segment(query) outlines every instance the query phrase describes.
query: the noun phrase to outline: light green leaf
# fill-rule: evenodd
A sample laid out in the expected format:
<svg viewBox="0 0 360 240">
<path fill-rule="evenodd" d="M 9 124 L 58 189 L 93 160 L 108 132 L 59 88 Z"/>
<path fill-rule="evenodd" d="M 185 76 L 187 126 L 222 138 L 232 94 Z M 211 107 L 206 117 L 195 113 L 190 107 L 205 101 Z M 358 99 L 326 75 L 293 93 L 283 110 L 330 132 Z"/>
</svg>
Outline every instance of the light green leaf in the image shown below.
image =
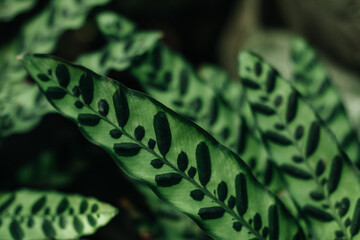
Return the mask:
<svg viewBox="0 0 360 240">
<path fill-rule="evenodd" d="M 96 199 L 79 195 L 73 195 L 61 193 L 53 191 L 39 191 L 23 189 L 12 192 L 5 192 L 0 197 L 0 233 L 1 239 L 27 240 L 28 239 L 73 239 L 82 236 L 92 234 L 100 227 L 105 225 L 117 214 L 118 210 L 109 204 L 101 202 Z"/>
<path fill-rule="evenodd" d="M 38 89 L 36 85 L 23 82 L 16 83 L 9 83 L 3 84 L 0 94 L 0 139 L 16 133 L 23 133 L 28 131 L 39 124 L 43 115 L 54 111 L 53 107 L 49 104 Z"/>
<path fill-rule="evenodd" d="M 156 45 L 156 44 L 162 36 L 160 32 L 152 31 L 144 31 L 142 32 L 137 32 L 125 38 L 123 38 L 115 42 L 110 42 L 103 48 L 95 52 L 83 55 L 77 60 L 78 63 L 85 66 L 90 68 L 97 72 L 102 74 L 106 74 L 109 70 L 114 69 L 119 71 L 124 70 L 130 67 L 136 60 L 136 58 L 140 57 Z"/>
<path fill-rule="evenodd" d="M 295 86 L 304 96 L 308 97 L 318 113 L 334 134 L 348 156 L 359 168 L 360 164 L 360 146 L 357 134 L 349 120 L 345 110 L 344 105 L 338 92 L 332 84 L 329 74 L 321 62 L 315 51 L 304 39 L 298 38 L 294 38 L 292 42 L 292 64 Z"/>
<path fill-rule="evenodd" d="M 250 170 L 238 156 L 223 146 L 199 127 L 148 96 L 144 94 L 128 89 L 121 84 L 105 77 L 100 76 L 84 68 L 57 60 L 43 55 L 26 55 L 22 61 L 48 98 L 61 113 L 79 124 L 81 130 L 89 140 L 99 145 L 112 155 L 117 164 L 128 174 L 143 181 L 156 192 L 158 196 L 173 206 L 191 217 L 212 236 L 221 239 L 245 239 L 250 238 L 291 239 L 295 236 L 303 240 L 303 233 L 296 221 L 291 217 L 277 198 L 267 190 L 255 179 Z M 51 69 L 50 81 L 44 82 L 38 78 L 38 74 L 47 74 Z"/>
<path fill-rule="evenodd" d="M 38 0 L 4 0 L 0 1 L 0 21 L 9 21 L 11 20 L 19 14 L 20 14 L 33 8 L 36 4 Z"/>
<path fill-rule="evenodd" d="M 271 154 L 275 164 L 281 169 L 290 193 L 302 212 L 307 216 L 312 232 L 312 236 L 316 239 L 332 239 L 336 238 L 349 239 L 360 239 L 358 218 L 360 201 L 360 178 L 357 170 L 340 148 L 333 135 L 304 98 L 269 65 L 256 55 L 248 52 L 241 52 L 239 56 L 239 73 L 246 90 L 247 98 L 252 107 L 253 114 L 268 150 Z"/>
</svg>

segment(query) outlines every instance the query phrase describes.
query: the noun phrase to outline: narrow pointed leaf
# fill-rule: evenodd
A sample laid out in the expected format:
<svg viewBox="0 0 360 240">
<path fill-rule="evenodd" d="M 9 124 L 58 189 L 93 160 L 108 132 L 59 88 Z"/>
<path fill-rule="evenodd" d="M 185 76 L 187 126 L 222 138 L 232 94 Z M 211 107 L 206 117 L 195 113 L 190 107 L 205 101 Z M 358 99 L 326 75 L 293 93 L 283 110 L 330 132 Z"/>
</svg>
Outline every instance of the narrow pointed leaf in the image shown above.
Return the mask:
<svg viewBox="0 0 360 240">
<path fill-rule="evenodd" d="M 105 225 L 117 214 L 118 210 L 110 205 L 99 201 L 93 198 L 67 194 L 51 191 L 38 191 L 22 189 L 17 191 L 4 193 L 0 198 L 0 236 L 4 239 L 45 239 L 49 238 L 58 239 L 73 239 L 94 233 L 98 228 Z"/>
<path fill-rule="evenodd" d="M 358 172 L 343 151 L 333 135 L 306 100 L 286 81 L 278 75 L 276 85 L 270 94 L 267 90 L 267 75 L 271 73 L 272 67 L 263 61 L 260 57 L 248 52 L 241 52 L 239 56 L 239 75 L 258 83 L 260 88 L 247 88 L 247 100 L 251 103 L 257 102 L 260 96 L 266 96 L 275 110 L 275 115 L 265 115 L 257 112 L 253 112 L 263 138 L 275 164 L 280 167 L 291 195 L 308 220 L 313 233 L 313 237 L 317 239 L 333 239 L 340 235 L 346 239 L 350 239 L 350 230 L 344 224 L 346 217 L 351 218 L 351 214 L 355 211 L 355 204 L 360 195 L 360 178 Z M 268 138 L 269 131 L 273 131 L 273 125 L 280 123 L 285 127 L 281 132 L 282 137 Z M 348 212 L 335 210 L 343 201 L 349 202 L 350 207 Z M 258 63 L 262 65 L 263 72 L 261 76 L 257 76 L 255 67 Z M 276 99 L 282 98 L 285 104 L 277 105 Z M 293 94 L 297 94 L 297 105 L 293 103 Z M 288 112 L 295 110 L 289 106 L 296 107 L 296 114 Z M 319 194 L 324 196 L 323 200 L 318 199 Z M 300 138 L 298 133 L 300 127 L 302 132 Z M 292 161 L 301 157 L 302 161 Z M 347 187 L 350 182 L 353 188 Z M 318 194 L 314 197 L 314 189 Z"/>
<path fill-rule="evenodd" d="M 249 169 L 239 157 L 219 143 L 207 133 L 196 125 L 167 108 L 155 100 L 144 94 L 130 90 L 119 83 L 86 70 L 82 67 L 63 62 L 43 55 L 26 55 L 23 61 L 32 76 L 55 68 L 60 64 L 64 64 L 69 70 L 71 80 L 66 90 L 67 94 L 62 100 L 50 100 L 63 114 L 76 122 L 79 114 L 99 114 L 100 122 L 95 126 L 80 126 L 81 129 L 90 140 L 99 145 L 112 155 L 117 163 L 126 173 L 147 183 L 160 197 L 179 210 L 183 211 L 190 216 L 213 236 L 222 239 L 239 239 L 253 237 L 260 239 L 265 239 L 261 234 L 261 230 L 257 231 L 248 223 L 247 219 L 255 217 L 253 213 L 258 213 L 262 219 L 268 219 L 268 208 L 273 205 L 277 206 L 279 226 L 279 236 L 283 239 L 290 239 L 302 231 L 297 223 L 288 213 L 275 197 L 258 182 L 251 173 Z M 242 181 L 241 185 L 247 184 L 247 210 L 242 216 L 220 200 L 215 193 L 219 182 L 225 182 L 228 187 L 228 198 L 224 201 L 230 203 L 230 198 L 239 197 L 235 185 L 235 179 L 238 174 L 245 177 L 246 181 Z M 74 103 L 83 100 L 68 90 L 79 84 L 79 77 L 84 71 L 88 71 L 93 76 L 95 93 L 93 101 L 90 105 L 86 105 L 81 109 L 75 108 Z M 167 120 L 171 134 L 171 143 L 165 157 L 157 144 L 151 150 L 146 143 L 151 139 L 159 140 L 154 127 L 154 118 L 160 113 L 161 119 Z M 112 100 L 114 93 L 121 88 L 129 107 L 129 118 L 123 127 L 118 127 L 115 107 Z M 141 148 L 137 154 L 133 151 L 125 156 L 117 155 L 115 150 L 119 144 L 127 144 L 128 148 L 131 143 L 137 145 Z M 101 98 L 109 102 L 109 112 L 106 118 L 102 116 L 96 111 L 97 103 Z M 181 152 L 187 153 L 189 169 L 184 172 L 177 167 L 178 157 Z M 55 78 L 47 82 L 37 81 L 41 89 L 44 90 L 51 86 L 60 86 Z M 133 134 L 135 129 L 140 125 L 145 128 L 145 136 L 141 141 L 137 140 Z M 200 201 L 195 200 L 191 197 L 190 192 L 197 189 L 204 192 L 204 199 Z M 115 128 L 122 132 L 120 139 L 114 139 L 109 135 L 109 131 Z M 160 168 L 154 168 L 150 163 L 155 159 L 160 159 L 165 164 Z M 233 228 L 234 222 L 239 222 L 243 226 L 241 231 Z M 203 167 L 198 168 L 198 159 L 205 159 Z M 268 227 L 269 223 L 264 221 L 262 227 Z M 197 145 L 201 150 L 201 154 L 197 153 Z M 199 172 L 205 169 L 205 174 Z M 206 189 L 202 184 L 206 183 Z M 281 231 L 284 227 L 285 231 Z"/>
<path fill-rule="evenodd" d="M 295 86 L 304 96 L 308 97 L 320 116 L 334 133 L 337 139 L 341 144 L 344 150 L 349 157 L 351 161 L 360 167 L 360 146 L 358 137 L 355 130 L 350 121 L 342 100 L 336 88 L 332 83 L 331 77 L 325 67 L 321 62 L 319 57 L 314 49 L 303 39 L 297 37 L 292 40 L 291 45 L 291 60 Z"/>
</svg>

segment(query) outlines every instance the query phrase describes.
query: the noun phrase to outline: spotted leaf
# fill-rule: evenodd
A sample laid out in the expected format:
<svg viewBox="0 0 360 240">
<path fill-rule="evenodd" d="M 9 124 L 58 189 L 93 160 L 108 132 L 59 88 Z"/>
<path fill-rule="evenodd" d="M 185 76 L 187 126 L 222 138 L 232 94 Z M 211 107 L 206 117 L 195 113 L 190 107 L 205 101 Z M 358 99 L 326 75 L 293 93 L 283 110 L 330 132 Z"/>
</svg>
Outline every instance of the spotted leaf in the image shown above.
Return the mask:
<svg viewBox="0 0 360 240">
<path fill-rule="evenodd" d="M 0 236 L 4 239 L 45 239 L 49 238 L 58 239 L 72 239 L 91 234 L 95 232 L 100 227 L 105 225 L 117 214 L 118 210 L 110 205 L 99 201 L 93 198 L 76 195 L 65 194 L 53 191 L 39 191 L 22 189 L 16 191 L 3 193 L 0 198 Z"/>
<path fill-rule="evenodd" d="M 245 164 L 237 155 L 223 146 L 202 129 L 187 119 L 179 115 L 147 95 L 128 89 L 120 83 L 94 73 L 79 66 L 60 61 L 45 55 L 25 55 L 23 61 L 32 76 L 54 69 L 61 63 L 68 68 L 70 75 L 70 84 L 63 90 L 68 92 L 62 100 L 49 100 L 64 115 L 77 123 L 79 114 L 95 114 L 101 119 L 97 124 L 85 125 L 79 125 L 85 136 L 111 154 L 117 164 L 128 174 L 146 183 L 154 189 L 158 195 L 171 205 L 195 219 L 197 223 L 211 235 L 218 238 L 227 239 L 239 239 L 253 237 L 264 239 L 259 231 L 246 220 L 254 217 L 254 211 L 262 220 L 262 226 L 268 227 L 268 207 L 275 205 L 277 209 L 277 217 L 279 224 L 279 239 L 290 239 L 302 231 L 300 227 L 279 202 L 277 198 L 259 183 Z M 94 85 L 93 101 L 87 105 L 80 96 L 69 91 L 79 84 L 79 77 L 85 71 L 90 72 Z M 119 126 L 118 120 L 121 116 L 116 109 L 115 104 L 124 106 L 125 101 L 112 101 L 114 95 L 119 89 L 126 102 L 129 112 L 126 122 Z M 52 87 L 62 87 L 56 79 L 45 82 L 34 79 L 42 90 Z M 97 110 L 97 103 L 102 99 L 109 103 L 109 111 L 105 118 Z M 220 182 L 226 183 L 228 199 L 219 199 L 216 190 Z M 134 137 L 133 133 L 139 125 L 143 127 L 145 134 L 141 141 Z M 246 197 L 238 195 L 245 192 L 236 190 L 237 177 L 240 173 L 241 179 L 240 185 L 246 189 Z M 122 134 L 117 140 L 110 136 L 109 132 L 114 129 L 119 130 Z M 190 193 L 195 190 L 199 190 L 204 193 L 204 197 L 201 201 L 197 194 L 193 199 Z M 230 204 L 235 201 L 238 209 L 248 209 L 240 213 L 224 203 Z M 156 145 L 151 150 L 146 143 L 151 139 L 156 139 Z M 243 231 L 237 230 L 233 228 L 233 222 L 241 222 Z M 80 101 L 85 105 L 80 110 L 72 103 Z M 155 167 L 150 163 L 157 158 L 155 166 L 159 166 L 158 160 L 163 162 L 162 167 Z M 229 200 L 235 196 L 240 201 Z M 163 142 L 159 144 L 160 138 Z"/>
<path fill-rule="evenodd" d="M 349 157 L 351 161 L 355 163 L 359 168 L 360 164 L 360 147 L 359 140 L 353 126 L 350 122 L 341 98 L 336 88 L 332 83 L 331 77 L 324 65 L 321 62 L 315 50 L 303 39 L 297 37 L 292 40 L 291 45 L 291 61 L 293 73 L 294 83 L 297 89 L 310 100 L 313 105 L 318 112 L 320 117 L 323 119 L 341 144 L 344 150 Z"/>
<path fill-rule="evenodd" d="M 292 197 L 307 219 L 314 238 L 319 239 L 333 239 L 342 234 L 345 239 L 350 239 L 350 230 L 344 225 L 342 220 L 335 221 L 335 219 L 346 219 L 354 211 L 355 203 L 359 197 L 358 191 L 354 191 L 347 186 L 351 182 L 354 189 L 360 189 L 360 176 L 332 134 L 314 110 L 296 89 L 280 76 L 277 77 L 276 84 L 271 92 L 267 91 L 268 76 L 274 69 L 256 55 L 249 52 L 240 52 L 239 57 L 239 71 L 240 77 L 249 79 L 261 86 L 256 89 L 247 87 L 247 100 L 251 103 L 257 102 L 260 96 L 266 96 L 269 100 L 270 105 L 276 112 L 272 115 L 266 115 L 253 111 L 254 116 L 265 143 L 273 161 L 280 169 Z M 348 199 L 351 210 L 346 212 L 334 211 L 344 197 Z M 285 128 L 281 130 L 281 134 L 273 132 L 275 137 L 269 138 L 269 134 L 275 124 L 281 123 Z M 276 107 L 276 101 L 279 97 L 286 103 Z M 262 65 L 262 73 L 258 74 L 256 68 L 258 64 Z M 299 129 L 301 127 L 303 136 L 299 137 Z M 336 234 L 332 229 L 337 229 Z M 317 190 L 314 196 L 314 189 Z M 321 229 L 328 229 L 327 232 Z"/>
</svg>

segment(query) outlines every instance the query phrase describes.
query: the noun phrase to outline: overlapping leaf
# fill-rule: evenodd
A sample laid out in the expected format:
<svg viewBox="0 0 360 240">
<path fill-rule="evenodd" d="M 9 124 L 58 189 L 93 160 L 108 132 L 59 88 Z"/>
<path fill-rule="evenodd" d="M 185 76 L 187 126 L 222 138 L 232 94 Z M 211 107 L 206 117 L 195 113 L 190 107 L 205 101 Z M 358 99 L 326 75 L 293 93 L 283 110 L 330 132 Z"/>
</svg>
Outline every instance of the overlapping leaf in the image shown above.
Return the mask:
<svg viewBox="0 0 360 240">
<path fill-rule="evenodd" d="M 105 225 L 117 214 L 118 210 L 110 205 L 99 201 L 93 198 L 84 197 L 79 195 L 72 195 L 49 191 L 38 191 L 22 189 L 12 192 L 3 193 L 0 197 L 0 239 L 12 239 L 16 240 L 37 239 L 75 239 L 81 236 L 92 234 L 100 227 Z"/>
<path fill-rule="evenodd" d="M 122 85 L 107 78 L 97 75 L 86 69 L 41 55 L 27 56 L 23 60 L 27 68 L 48 98 L 64 115 L 74 120 L 88 139 L 102 147 L 113 156 L 117 164 L 128 174 L 144 181 L 163 199 L 190 216 L 212 236 L 222 239 L 245 239 L 249 238 L 264 239 L 303 239 L 303 234 L 295 220 L 284 210 L 283 205 L 254 178 L 249 169 L 238 156 L 224 147 L 200 128 L 148 96 L 128 89 Z M 50 81 L 42 81 L 42 75 L 46 75 Z"/>
<path fill-rule="evenodd" d="M 308 218 L 309 224 L 312 228 L 313 238 L 318 239 L 360 239 L 359 211 L 360 207 L 360 179 L 357 170 L 340 148 L 333 135 L 320 119 L 308 102 L 304 100 L 302 96 L 270 66 L 264 62 L 257 56 L 248 52 L 242 52 L 239 56 L 239 73 L 247 90 L 247 98 L 251 105 L 253 113 L 259 127 L 263 140 L 272 156 L 272 159 L 282 171 L 290 192 L 300 209 Z"/>
<path fill-rule="evenodd" d="M 1 121 L 0 130 L 0 137 L 5 137 L 6 135 L 28 131 L 38 123 L 43 115 L 53 110 L 50 105 L 46 106 L 47 103 L 43 96 L 38 94 L 36 86 L 31 86 L 25 82 L 26 72 L 22 65 L 16 60 L 16 56 L 24 52 L 41 52 L 48 53 L 52 51 L 59 37 L 65 30 L 77 28 L 82 25 L 89 11 L 95 6 L 107 3 L 109 0 L 96 1 L 96 0 L 85 1 L 69 0 L 65 1 L 61 0 L 54 0 L 41 12 L 20 29 L 18 37 L 8 44 L 0 49 L 0 117 Z M 15 5 L 21 1 L 11 1 Z"/>
<path fill-rule="evenodd" d="M 0 2 L 0 21 L 9 21 L 11 20 L 19 14 L 24 13 L 22 12 L 28 11 L 35 6 L 38 0 L 3 0 L 1 1 Z"/>
<path fill-rule="evenodd" d="M 358 166 L 360 166 L 360 146 L 357 134 L 350 122 L 348 118 L 343 104 L 339 94 L 332 84 L 328 73 L 325 67 L 321 63 L 314 49 L 312 49 L 302 38 L 295 38 L 292 42 L 292 61 L 293 73 L 296 87 L 302 94 L 310 99 L 313 105 L 321 117 L 329 127 L 341 144 L 344 150 L 351 160 Z"/>
</svg>

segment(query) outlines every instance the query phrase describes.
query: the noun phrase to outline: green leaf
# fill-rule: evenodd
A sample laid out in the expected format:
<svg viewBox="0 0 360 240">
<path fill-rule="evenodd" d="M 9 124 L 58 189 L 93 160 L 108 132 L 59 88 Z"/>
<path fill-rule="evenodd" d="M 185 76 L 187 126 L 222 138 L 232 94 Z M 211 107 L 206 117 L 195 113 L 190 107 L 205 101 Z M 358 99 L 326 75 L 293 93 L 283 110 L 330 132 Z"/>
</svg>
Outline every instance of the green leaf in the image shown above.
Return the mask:
<svg viewBox="0 0 360 240">
<path fill-rule="evenodd" d="M 3 21 L 9 21 L 11 20 L 18 15 L 26 11 L 28 11 L 32 9 L 36 4 L 38 0 L 2 0 L 0 3 L 0 22 Z"/>
<path fill-rule="evenodd" d="M 189 215 L 212 236 L 222 239 L 233 239 L 250 238 L 265 239 L 269 229 L 273 229 L 279 235 L 279 239 L 290 239 L 297 234 L 303 234 L 298 224 L 288 213 L 274 195 L 257 182 L 244 162 L 235 154 L 227 149 L 210 136 L 203 130 L 150 97 L 144 94 L 128 89 L 119 83 L 107 78 L 98 75 L 84 68 L 57 60 L 43 55 L 26 55 L 23 61 L 32 76 L 54 70 L 61 64 L 65 65 L 68 69 L 70 74 L 70 84 L 65 88 L 61 87 L 55 75 L 51 75 L 51 80 L 47 82 L 36 80 L 43 92 L 50 87 L 58 87 L 67 92 L 63 99 L 49 99 L 63 114 L 79 124 L 82 131 L 88 139 L 102 147 L 113 156 L 115 161 L 126 173 L 147 183 L 159 196 L 177 209 Z M 72 89 L 78 86 L 80 77 L 85 72 L 93 78 L 94 84 L 94 98 L 91 104 L 85 104 L 81 98 L 72 93 Z M 236 189 L 236 177 L 239 173 L 242 177 L 242 186 L 247 186 L 247 210 L 240 215 L 234 207 L 236 199 L 240 197 Z M 77 117 L 81 114 L 88 114 L 97 116 L 100 120 L 97 124 L 86 125 L 80 124 Z M 97 104 L 101 99 L 109 102 L 109 112 L 105 118 L 97 112 Z M 228 191 L 228 197 L 223 202 L 216 192 L 218 184 L 222 182 L 226 183 Z M 185 172 L 177 167 L 179 156 L 182 152 L 187 154 L 188 166 Z M 248 221 L 258 214 L 262 220 L 262 228 L 257 231 Z M 136 139 L 133 133 L 138 126 L 144 127 L 145 134 L 141 141 Z M 200 201 L 194 200 L 190 193 L 194 190 L 201 190 L 204 194 L 204 198 Z M 116 108 L 124 108 L 125 100 L 130 113 L 120 117 L 116 112 Z M 154 159 L 159 159 L 164 163 L 160 168 L 151 164 Z M 115 129 L 121 133 L 121 137 L 114 139 L 110 133 Z M 80 110 L 73 104 L 79 100 L 85 105 Z M 119 95 L 120 101 L 114 101 L 113 95 Z M 160 121 L 164 126 L 160 128 L 154 123 Z M 271 213 L 273 217 L 269 217 L 269 208 L 275 209 Z M 155 141 L 155 146 L 149 147 L 151 141 Z"/>
<path fill-rule="evenodd" d="M 54 111 L 36 87 L 26 82 L 26 72 L 20 62 L 16 60 L 16 56 L 24 52 L 51 52 L 55 46 L 58 39 L 64 31 L 80 27 L 84 22 L 88 13 L 93 7 L 107 3 L 110 0 L 103 0 L 99 1 L 95 0 L 84 1 L 70 0 L 65 1 L 59 0 L 50 1 L 48 6 L 36 16 L 28 21 L 20 30 L 17 38 L 13 40 L 10 44 L 3 46 L 0 50 L 0 138 L 16 133 L 22 133 L 30 130 L 36 126 L 40 121 L 43 115 Z M 62 93 L 53 88 L 49 93 L 55 97 L 61 97 Z M 11 5 L 28 4 L 33 1 L 16 1 L 11 0 Z M 43 81 L 48 81 L 48 77 L 49 73 L 46 73 L 35 76 Z M 5 1 L 3 4 L 10 7 L 10 1 Z M 0 11 L 6 8 L 0 7 Z"/>
<path fill-rule="evenodd" d="M 337 139 L 341 144 L 344 150 L 351 160 L 359 167 L 360 165 L 360 146 L 357 134 L 349 120 L 342 100 L 338 92 L 331 82 L 331 78 L 325 67 L 321 62 L 315 51 L 304 39 L 298 38 L 294 38 L 292 42 L 291 50 L 293 74 L 296 88 L 305 96 L 311 100 L 311 102 L 321 117 L 335 135 Z"/>
<path fill-rule="evenodd" d="M 354 219 L 353 215 L 356 211 L 355 206 L 360 196 L 360 180 L 358 171 L 343 152 L 333 135 L 319 118 L 307 101 L 286 81 L 278 74 L 273 82 L 273 88 L 268 92 L 269 75 L 275 70 L 259 57 L 249 52 L 241 52 L 239 56 L 239 71 L 240 77 L 259 86 L 258 89 L 246 84 L 248 102 L 252 104 L 259 104 L 265 96 L 268 101 L 261 103 L 267 108 L 271 109 L 275 112 L 270 115 L 253 109 L 253 114 L 268 150 L 275 164 L 281 169 L 290 193 L 300 209 L 307 216 L 314 239 L 333 239 L 341 236 L 344 239 L 351 239 L 351 233 L 349 224 L 345 224 L 346 219 Z M 339 209 L 343 202 L 349 203 L 346 211 Z M 283 126 L 282 130 L 275 128 L 279 123 Z M 299 135 L 300 127 L 302 133 Z"/>
<path fill-rule="evenodd" d="M 112 69 L 119 71 L 129 68 L 136 60 L 153 48 L 162 36 L 161 32 L 153 31 L 135 31 L 135 27 L 133 23 L 120 15 L 110 12 L 103 12 L 97 15 L 97 23 L 103 35 L 108 39 L 109 43 L 101 49 L 97 51 L 83 55 L 76 61 L 80 64 L 90 68 L 98 73 L 105 74 Z"/>
<path fill-rule="evenodd" d="M 92 234 L 100 227 L 105 225 L 117 214 L 118 210 L 110 205 L 99 201 L 93 198 L 67 194 L 51 191 L 39 191 L 22 189 L 16 191 L 3 193 L 0 198 L 0 236 L 4 239 L 12 239 L 16 240 L 21 239 L 73 239 L 82 236 Z"/>
</svg>

